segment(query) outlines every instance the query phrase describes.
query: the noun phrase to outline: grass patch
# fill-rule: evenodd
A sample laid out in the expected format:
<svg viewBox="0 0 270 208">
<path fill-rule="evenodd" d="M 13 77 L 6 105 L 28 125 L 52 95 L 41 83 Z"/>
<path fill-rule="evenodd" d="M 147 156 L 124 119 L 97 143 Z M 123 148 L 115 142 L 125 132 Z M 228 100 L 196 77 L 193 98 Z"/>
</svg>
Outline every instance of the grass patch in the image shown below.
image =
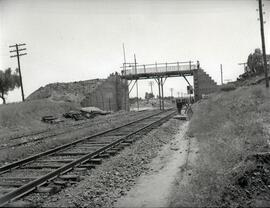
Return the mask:
<svg viewBox="0 0 270 208">
<path fill-rule="evenodd" d="M 269 133 L 265 128 L 265 120 L 269 118 L 270 106 L 270 93 L 262 86 L 253 86 L 251 87 L 244 87 L 228 92 L 222 92 L 211 97 L 207 100 L 201 102 L 195 111 L 190 123 L 190 127 L 187 134 L 192 137 L 196 137 L 198 141 L 200 150 L 197 164 L 194 171 L 195 173 L 191 180 L 190 185 L 184 190 L 178 190 L 184 192 L 189 193 L 188 197 L 189 205 L 196 206 L 216 206 L 220 202 L 222 193 L 226 187 L 230 182 L 230 172 L 249 155 L 253 154 L 257 152 L 269 151 L 268 141 Z"/>
<path fill-rule="evenodd" d="M 13 131 L 35 130 L 44 128 L 51 126 L 40 121 L 43 116 L 50 115 L 60 116 L 64 113 L 70 110 L 76 109 L 77 106 L 75 104 L 63 102 L 55 102 L 45 99 L 43 100 L 38 100 L 28 101 L 3 105 L 0 105 L 0 134 L 2 135 L 7 134 Z"/>
<path fill-rule="evenodd" d="M 223 91 L 231 91 L 236 89 L 236 86 L 233 84 L 228 84 L 221 86 L 220 90 Z"/>
</svg>

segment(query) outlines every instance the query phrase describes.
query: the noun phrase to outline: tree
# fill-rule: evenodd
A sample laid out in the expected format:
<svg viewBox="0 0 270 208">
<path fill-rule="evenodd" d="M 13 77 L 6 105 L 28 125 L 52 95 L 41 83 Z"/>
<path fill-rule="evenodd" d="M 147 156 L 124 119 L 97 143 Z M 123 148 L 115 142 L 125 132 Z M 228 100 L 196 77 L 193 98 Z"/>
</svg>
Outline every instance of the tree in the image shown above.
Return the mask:
<svg viewBox="0 0 270 208">
<path fill-rule="evenodd" d="M 145 94 L 145 99 L 147 100 L 151 99 L 155 97 L 153 93 L 148 93 L 147 91 Z"/>
<path fill-rule="evenodd" d="M 258 48 L 256 48 L 253 54 L 251 53 L 248 57 L 247 63 L 248 67 L 251 71 L 252 73 L 261 72 L 263 71 L 263 62 L 261 50 Z"/>
<path fill-rule="evenodd" d="M 0 97 L 3 101 L 3 105 L 4 104 L 6 103 L 6 99 L 5 97 L 8 93 L 8 92 L 13 90 L 21 86 L 19 73 L 17 68 L 16 71 L 12 73 L 11 68 L 9 68 L 4 71 L 0 70 Z"/>
</svg>

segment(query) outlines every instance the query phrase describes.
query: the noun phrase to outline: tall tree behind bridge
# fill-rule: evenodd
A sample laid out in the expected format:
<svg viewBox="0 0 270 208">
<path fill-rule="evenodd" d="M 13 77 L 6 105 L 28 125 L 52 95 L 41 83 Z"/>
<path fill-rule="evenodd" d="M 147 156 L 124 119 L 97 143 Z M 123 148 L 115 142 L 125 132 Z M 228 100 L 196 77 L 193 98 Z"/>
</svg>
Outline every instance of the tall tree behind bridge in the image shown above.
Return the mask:
<svg viewBox="0 0 270 208">
<path fill-rule="evenodd" d="M 11 68 L 9 68 L 4 71 L 0 70 L 0 97 L 3 101 L 3 104 L 7 103 L 6 102 L 6 100 L 5 96 L 8 95 L 8 92 L 14 90 L 17 86 L 17 88 L 21 86 L 20 81 L 20 79 L 19 74 L 17 68 L 16 71 L 12 73 Z"/>
<path fill-rule="evenodd" d="M 253 54 L 251 53 L 248 57 L 247 64 L 249 68 L 250 71 L 254 73 L 259 72 L 263 72 L 263 60 L 261 51 L 258 47 L 257 50 L 256 48 Z"/>
</svg>

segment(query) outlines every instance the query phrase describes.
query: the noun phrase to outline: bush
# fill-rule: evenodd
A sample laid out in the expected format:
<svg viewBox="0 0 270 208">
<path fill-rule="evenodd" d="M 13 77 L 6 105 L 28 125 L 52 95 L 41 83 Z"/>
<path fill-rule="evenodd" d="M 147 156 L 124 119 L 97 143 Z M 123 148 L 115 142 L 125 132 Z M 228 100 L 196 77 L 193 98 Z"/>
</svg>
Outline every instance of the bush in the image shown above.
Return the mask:
<svg viewBox="0 0 270 208">
<path fill-rule="evenodd" d="M 231 91 L 236 89 L 236 86 L 233 84 L 228 84 L 221 86 L 220 90 L 223 91 Z"/>
</svg>

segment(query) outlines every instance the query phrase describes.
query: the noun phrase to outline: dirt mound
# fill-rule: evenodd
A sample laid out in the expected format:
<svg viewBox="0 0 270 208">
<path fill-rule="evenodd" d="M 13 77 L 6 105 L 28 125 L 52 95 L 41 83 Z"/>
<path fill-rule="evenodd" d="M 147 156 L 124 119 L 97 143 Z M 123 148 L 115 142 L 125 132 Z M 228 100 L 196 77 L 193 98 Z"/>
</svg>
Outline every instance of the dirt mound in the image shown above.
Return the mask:
<svg viewBox="0 0 270 208">
<path fill-rule="evenodd" d="M 71 102 L 80 103 L 86 96 L 88 94 L 95 90 L 104 80 L 102 79 L 95 79 L 91 80 L 81 81 L 76 82 L 64 83 L 55 83 L 49 84 L 44 87 L 41 87 L 27 97 L 27 100 L 35 100 L 44 99 L 46 98 L 55 101 L 60 101 Z"/>
</svg>

